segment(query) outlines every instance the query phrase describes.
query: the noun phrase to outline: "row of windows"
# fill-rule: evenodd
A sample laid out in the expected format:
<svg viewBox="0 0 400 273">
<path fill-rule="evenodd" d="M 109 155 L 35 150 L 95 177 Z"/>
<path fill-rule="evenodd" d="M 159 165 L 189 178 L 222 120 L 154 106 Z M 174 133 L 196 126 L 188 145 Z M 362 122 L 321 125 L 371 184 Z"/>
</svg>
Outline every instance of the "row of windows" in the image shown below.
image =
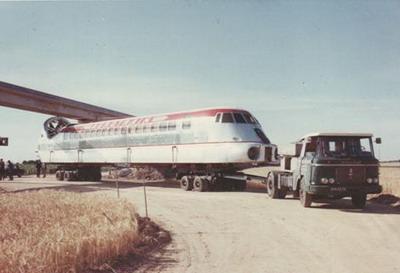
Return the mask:
<svg viewBox="0 0 400 273">
<path fill-rule="evenodd" d="M 176 122 L 163 122 L 159 123 L 147 124 L 142 125 L 138 125 L 130 127 L 114 128 L 104 129 L 90 130 L 79 133 L 66 133 L 64 138 L 72 138 L 70 139 L 76 138 L 95 137 L 102 136 L 117 135 L 136 134 L 152 132 L 158 132 L 173 131 L 177 129 L 177 125 Z M 191 128 L 191 121 L 183 121 L 181 127 L 181 128 L 185 130 Z"/>
<path fill-rule="evenodd" d="M 215 122 L 220 123 L 218 122 L 227 123 L 245 123 L 254 124 L 258 123 L 258 121 L 248 113 L 242 113 L 236 112 L 234 113 L 218 113 L 216 116 Z"/>
</svg>

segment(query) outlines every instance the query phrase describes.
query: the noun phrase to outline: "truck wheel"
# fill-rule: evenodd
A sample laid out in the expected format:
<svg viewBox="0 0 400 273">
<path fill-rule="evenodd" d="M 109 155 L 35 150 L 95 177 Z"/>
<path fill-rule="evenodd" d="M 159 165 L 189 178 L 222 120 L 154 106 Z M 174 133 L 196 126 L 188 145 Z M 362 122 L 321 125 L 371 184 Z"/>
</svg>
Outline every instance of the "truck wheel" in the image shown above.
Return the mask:
<svg viewBox="0 0 400 273">
<path fill-rule="evenodd" d="M 300 201 L 303 207 L 310 207 L 312 203 L 312 195 L 305 191 L 305 184 L 303 178 L 300 183 L 300 187 L 299 192 Z"/>
<path fill-rule="evenodd" d="M 245 180 L 241 180 L 237 181 L 238 190 L 241 191 L 245 191 L 247 187 L 247 181 Z"/>
<path fill-rule="evenodd" d="M 272 173 L 270 173 L 267 178 L 267 193 L 269 197 L 273 199 L 277 199 L 279 197 L 279 193 L 277 187 L 276 189 L 275 179 L 275 175 Z"/>
<path fill-rule="evenodd" d="M 196 176 L 194 179 L 193 183 L 193 187 L 195 191 L 204 192 L 202 191 L 207 191 L 208 187 L 208 182 L 207 180 L 200 177 L 201 176 Z"/>
<path fill-rule="evenodd" d="M 181 189 L 186 190 L 184 191 L 189 191 L 193 189 L 193 182 L 186 176 L 182 176 L 184 177 L 181 177 L 180 181 L 180 185 Z"/>
<path fill-rule="evenodd" d="M 354 193 L 351 195 L 352 199 L 352 203 L 355 208 L 357 208 L 361 209 L 365 207 L 366 203 L 366 194 L 364 193 L 356 192 L 358 193 Z"/>
</svg>

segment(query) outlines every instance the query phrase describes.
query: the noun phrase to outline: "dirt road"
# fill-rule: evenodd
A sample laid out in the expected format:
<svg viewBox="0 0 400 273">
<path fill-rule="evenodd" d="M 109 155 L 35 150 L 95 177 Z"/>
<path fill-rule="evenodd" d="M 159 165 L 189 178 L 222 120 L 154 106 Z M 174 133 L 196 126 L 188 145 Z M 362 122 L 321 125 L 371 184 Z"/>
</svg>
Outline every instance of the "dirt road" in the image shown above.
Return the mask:
<svg viewBox="0 0 400 273">
<path fill-rule="evenodd" d="M 139 272 L 237 272 L 250 273 L 261 272 L 347 272 L 351 273 L 386 272 L 400 272 L 400 211 L 376 204 L 369 204 L 367 209 L 363 211 L 352 209 L 350 200 L 343 200 L 328 204 L 318 204 L 309 209 L 302 208 L 297 200 L 270 200 L 261 192 L 219 192 L 211 193 L 185 192 L 177 188 L 171 183 L 161 183 L 147 188 L 147 193 L 149 208 L 149 216 L 172 232 L 173 242 L 161 256 L 154 258 L 153 263 L 142 268 Z M 121 197 L 129 199 L 135 204 L 141 215 L 145 214 L 142 187 L 122 184 Z M 63 185 L 65 190 L 82 191 L 96 194 L 117 195 L 112 184 L 90 184 L 67 186 Z"/>
</svg>

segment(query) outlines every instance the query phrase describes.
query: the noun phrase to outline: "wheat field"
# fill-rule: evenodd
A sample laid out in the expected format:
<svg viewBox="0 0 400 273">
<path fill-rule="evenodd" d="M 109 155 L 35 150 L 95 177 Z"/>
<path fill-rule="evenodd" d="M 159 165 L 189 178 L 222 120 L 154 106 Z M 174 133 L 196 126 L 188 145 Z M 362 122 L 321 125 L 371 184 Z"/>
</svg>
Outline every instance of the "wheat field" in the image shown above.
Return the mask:
<svg viewBox="0 0 400 273">
<path fill-rule="evenodd" d="M 0 273 L 44 273 L 77 272 L 90 268 L 95 268 L 120 255 L 124 255 L 133 250 L 134 243 L 138 238 L 138 223 L 134 207 L 126 201 L 98 195 L 94 196 L 58 191 L 45 190 L 41 191 L 7 194 L 0 194 Z"/>
<path fill-rule="evenodd" d="M 400 197 L 400 167 L 396 166 L 386 166 L 382 164 L 381 168 L 380 169 L 380 183 L 383 187 L 383 193 L 395 195 Z"/>
</svg>

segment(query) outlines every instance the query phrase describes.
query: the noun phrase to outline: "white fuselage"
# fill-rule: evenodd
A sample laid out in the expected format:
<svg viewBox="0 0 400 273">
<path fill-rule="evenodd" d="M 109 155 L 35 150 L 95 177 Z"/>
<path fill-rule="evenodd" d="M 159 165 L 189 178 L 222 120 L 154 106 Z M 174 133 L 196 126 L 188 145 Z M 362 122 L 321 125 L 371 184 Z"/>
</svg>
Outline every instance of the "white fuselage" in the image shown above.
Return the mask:
<svg viewBox="0 0 400 273">
<path fill-rule="evenodd" d="M 39 156 L 44 163 L 104 163 L 161 164 L 227 164 L 234 163 L 258 165 L 277 163 L 276 152 L 276 146 L 261 138 L 255 130 L 261 131 L 261 127 L 258 123 L 247 111 L 238 109 L 208 109 L 182 113 L 175 113 L 155 116 L 139 117 L 74 125 L 70 125 L 62 130 L 52 138 L 48 138 L 44 132 L 41 137 L 38 149 Z M 249 158 L 249 150 L 252 146 L 259 150 L 257 157 Z M 233 119 L 225 119 L 228 114 L 232 115 Z"/>
</svg>

